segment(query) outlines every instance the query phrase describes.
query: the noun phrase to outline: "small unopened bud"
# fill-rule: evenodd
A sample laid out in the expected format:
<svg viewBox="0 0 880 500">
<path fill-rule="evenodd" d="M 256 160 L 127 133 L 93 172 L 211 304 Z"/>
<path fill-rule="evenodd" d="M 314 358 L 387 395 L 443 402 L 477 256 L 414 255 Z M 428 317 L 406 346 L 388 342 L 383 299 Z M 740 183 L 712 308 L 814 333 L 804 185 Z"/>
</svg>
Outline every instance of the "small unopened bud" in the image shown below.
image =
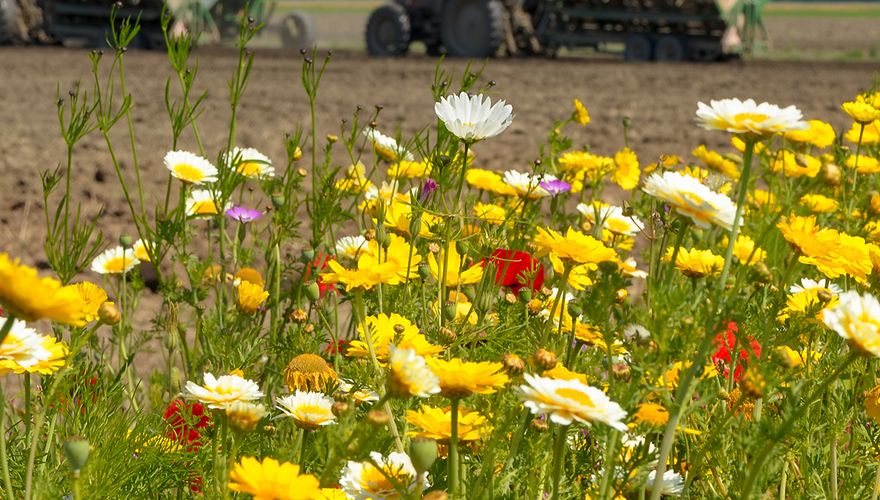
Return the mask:
<svg viewBox="0 0 880 500">
<path fill-rule="evenodd" d="M 294 150 L 291 156 L 291 158 L 294 162 L 299 161 L 303 156 L 303 152 L 302 150 L 298 145 Z"/>
<path fill-rule="evenodd" d="M 281 194 L 272 195 L 271 199 L 273 207 L 277 210 L 281 209 L 285 206 L 286 200 L 285 196 Z"/>
<path fill-rule="evenodd" d="M 451 321 L 455 319 L 457 312 L 457 306 L 453 303 L 449 302 L 444 305 L 443 310 L 444 320 Z"/>
<path fill-rule="evenodd" d="M 376 237 L 376 230 L 371 228 L 364 232 L 364 237 L 367 241 L 371 241 L 375 239 Z"/>
<path fill-rule="evenodd" d="M 527 305 L 528 309 L 531 314 L 536 315 L 543 310 L 543 302 L 536 298 L 530 300 Z"/>
<path fill-rule="evenodd" d="M 757 281 L 764 284 L 768 283 L 772 281 L 772 274 L 766 264 L 762 262 L 758 262 L 751 267 Z"/>
<path fill-rule="evenodd" d="M 305 325 L 303 329 L 304 333 L 309 334 L 313 333 L 315 330 L 315 325 L 311 323 L 309 323 Z"/>
<path fill-rule="evenodd" d="M 350 408 L 349 403 L 344 401 L 337 401 L 333 403 L 331 409 L 332 413 L 338 417 L 339 417 L 348 412 Z"/>
<path fill-rule="evenodd" d="M 726 401 L 730 399 L 730 394 L 727 390 L 721 389 L 718 393 L 718 397 L 721 399 Z"/>
<path fill-rule="evenodd" d="M 518 375 L 524 372 L 526 366 L 525 362 L 521 357 L 516 354 L 505 354 L 502 358 L 502 362 L 506 371 L 507 371 L 509 375 Z"/>
<path fill-rule="evenodd" d="M 305 322 L 308 318 L 308 312 L 300 308 L 296 308 L 291 314 L 291 319 L 295 322 L 300 323 Z"/>
<path fill-rule="evenodd" d="M 320 297 L 320 289 L 319 285 L 315 282 L 311 282 L 306 286 L 305 291 L 306 295 L 310 302 L 316 302 Z"/>
<path fill-rule="evenodd" d="M 367 421 L 371 424 L 377 426 L 383 426 L 388 424 L 389 418 L 386 412 L 381 410 L 372 410 L 368 413 L 367 417 Z"/>
<path fill-rule="evenodd" d="M 538 419 L 537 418 L 532 420 L 530 424 L 533 429 L 539 432 L 543 432 L 548 429 L 548 425 L 546 420 Z"/>
<path fill-rule="evenodd" d="M 309 263 L 314 261 L 315 257 L 315 251 L 311 249 L 304 249 L 301 254 L 301 258 L 303 262 Z"/>
<path fill-rule="evenodd" d="M 445 491 L 439 490 L 435 490 L 425 494 L 422 498 L 425 500 L 448 500 L 448 495 Z"/>
<path fill-rule="evenodd" d="M 441 251 L 440 250 L 440 246 L 435 242 L 431 242 L 430 244 L 429 242 L 428 248 L 431 253 L 436 254 Z"/>
<path fill-rule="evenodd" d="M 111 326 L 118 324 L 121 320 L 121 314 L 120 312 L 113 302 L 105 301 L 99 308 L 98 314 L 101 322 Z"/>
<path fill-rule="evenodd" d="M 298 168 L 297 170 L 297 174 L 302 177 L 307 177 L 308 173 L 308 171 L 304 168 Z"/>
<path fill-rule="evenodd" d="M 421 265 L 418 267 L 418 271 L 419 277 L 423 280 L 427 280 L 430 275 L 431 275 L 429 266 L 425 265 Z"/>
<path fill-rule="evenodd" d="M 832 294 L 828 289 L 822 288 L 818 290 L 817 294 L 817 298 L 823 302 L 823 303 L 827 303 L 831 301 L 833 298 Z"/>
<path fill-rule="evenodd" d="M 441 327 L 438 333 L 439 340 L 445 344 L 452 344 L 457 340 L 458 336 L 454 331 L 445 327 Z"/>
<path fill-rule="evenodd" d="M 509 303 L 510 304 L 515 304 L 517 301 L 517 296 L 512 293 L 508 293 L 506 294 L 505 295 L 505 301 Z"/>
<path fill-rule="evenodd" d="M 833 163 L 827 163 L 823 165 L 822 171 L 823 177 L 826 183 L 831 186 L 839 186 L 841 179 L 841 172 L 840 167 Z"/>
<path fill-rule="evenodd" d="M 580 317 L 582 313 L 583 312 L 581 307 L 577 304 L 573 302 L 569 303 L 567 307 L 569 315 L 574 318 Z"/>
<path fill-rule="evenodd" d="M 629 292 L 624 288 L 620 288 L 622 289 L 618 289 L 615 293 L 615 302 L 619 304 L 625 302 L 629 295 Z"/>
<path fill-rule="evenodd" d="M 536 351 L 533 357 L 534 364 L 540 371 L 549 370 L 555 367 L 557 363 L 557 358 L 556 354 L 545 349 L 541 348 Z"/>
<path fill-rule="evenodd" d="M 63 446 L 65 455 L 73 473 L 78 475 L 87 462 L 90 454 L 90 446 L 88 441 L 83 437 L 73 437 L 65 442 Z"/>
<path fill-rule="evenodd" d="M 331 134 L 327 134 L 326 139 L 328 143 L 332 144 L 336 142 L 338 142 L 339 139 L 338 136 Z"/>
<path fill-rule="evenodd" d="M 123 235 L 119 237 L 119 243 L 123 248 L 127 249 L 131 248 L 133 243 L 132 241 L 132 237 L 129 235 Z"/>
<path fill-rule="evenodd" d="M 518 293 L 518 294 L 520 298 L 523 302 L 527 303 L 532 300 L 533 295 L 532 292 L 531 288 L 525 287 L 521 287 Z"/>
<path fill-rule="evenodd" d="M 615 377 L 621 379 L 628 379 L 630 375 L 631 370 L 628 364 L 624 363 L 613 363 L 612 366 L 612 372 Z"/>
<path fill-rule="evenodd" d="M 409 455 L 413 466 L 420 475 L 431 468 L 436 460 L 438 455 L 438 449 L 437 442 L 431 439 L 415 438 L 410 443 Z"/>
</svg>

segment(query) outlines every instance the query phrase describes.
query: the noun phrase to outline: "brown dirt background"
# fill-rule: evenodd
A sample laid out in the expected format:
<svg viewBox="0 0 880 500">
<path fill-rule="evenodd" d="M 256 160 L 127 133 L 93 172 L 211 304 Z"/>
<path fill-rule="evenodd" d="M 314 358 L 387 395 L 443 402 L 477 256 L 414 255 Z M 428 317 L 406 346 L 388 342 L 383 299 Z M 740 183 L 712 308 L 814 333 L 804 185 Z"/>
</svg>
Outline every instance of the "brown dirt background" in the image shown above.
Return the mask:
<svg viewBox="0 0 880 500">
<path fill-rule="evenodd" d="M 807 117 L 828 120 L 841 134 L 849 124 L 838 104 L 870 86 L 879 65 L 875 62 L 816 61 L 736 61 L 714 64 L 627 64 L 609 58 L 563 58 L 555 60 L 527 59 L 498 59 L 487 62 L 484 78 L 497 83 L 492 93 L 514 105 L 516 117 L 508 132 L 477 147 L 479 167 L 527 169 L 553 120 L 566 117 L 575 96 L 585 102 L 593 118 L 587 129 L 570 130 L 576 145 L 589 144 L 595 151 L 609 155 L 623 146 L 621 121 L 626 115 L 632 119 L 630 141 L 644 164 L 664 153 L 686 156 L 699 143 L 726 149 L 726 134 L 706 132 L 693 125 L 696 102 L 728 97 L 750 97 L 783 105 L 796 104 Z M 48 47 L 0 48 L 0 249 L 33 265 L 46 265 L 42 247 L 45 233 L 39 172 L 62 165 L 66 157 L 56 115 L 56 87 L 64 94 L 78 83 L 91 92 L 90 67 L 86 50 Z M 397 60 L 369 59 L 359 51 L 345 50 L 335 53 L 319 92 L 318 136 L 338 132 L 341 119 L 350 117 L 358 105 L 369 111 L 377 104 L 384 106 L 379 127 L 389 133 L 400 127 L 404 134 L 416 132 L 434 121 L 430 88 L 436 61 L 419 55 Z M 300 55 L 292 51 L 258 48 L 253 73 L 239 114 L 238 145 L 256 147 L 279 163 L 283 161 L 282 135 L 309 121 L 307 101 L 299 83 Z M 148 208 L 163 194 L 166 175 L 161 159 L 170 147 L 170 130 L 163 100 L 165 82 L 172 74 L 164 53 L 131 51 L 125 57 Z M 74 202 L 81 202 L 88 217 L 103 214 L 98 223 L 109 243 L 134 230 L 102 136 L 92 133 L 75 149 L 73 170 Z M 768 19 L 775 47 L 809 50 L 826 47 L 844 51 L 868 50 L 880 40 L 880 24 L 874 19 L 792 19 Z M 225 142 L 229 118 L 227 81 L 236 63 L 236 54 L 229 49 L 211 48 L 198 50 L 199 72 L 197 87 L 208 92 L 199 125 L 208 150 L 214 155 Z M 334 14 L 317 17 L 322 45 L 345 47 L 360 41 L 365 16 Z M 134 180 L 123 122 L 112 136 L 130 183 Z M 191 135 L 180 147 L 196 150 Z M 453 60 L 446 65 L 460 70 L 465 63 Z"/>
</svg>

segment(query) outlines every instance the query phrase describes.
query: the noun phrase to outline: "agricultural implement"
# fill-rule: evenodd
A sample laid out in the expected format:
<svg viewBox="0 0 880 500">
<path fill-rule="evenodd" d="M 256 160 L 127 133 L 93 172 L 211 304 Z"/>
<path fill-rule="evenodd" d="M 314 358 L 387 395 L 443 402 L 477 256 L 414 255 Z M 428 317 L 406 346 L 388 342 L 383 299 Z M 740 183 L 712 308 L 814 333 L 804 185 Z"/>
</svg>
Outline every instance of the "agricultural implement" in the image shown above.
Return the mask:
<svg viewBox="0 0 880 500">
<path fill-rule="evenodd" d="M 61 43 L 76 43 L 87 46 L 98 47 L 105 45 L 113 0 L 0 0 L 0 44 Z M 241 17 L 249 5 L 248 14 L 259 23 L 266 23 L 268 30 L 277 32 L 284 46 L 295 48 L 310 47 L 316 39 L 311 18 L 300 12 L 289 13 L 278 23 L 270 23 L 277 3 L 265 0 L 190 0 L 176 1 L 172 0 L 167 2 L 175 21 L 175 30 L 187 30 L 215 41 L 224 41 L 234 38 L 237 34 Z M 165 48 L 161 19 L 165 0 L 124 0 L 117 14 L 119 18 L 139 18 L 141 29 L 133 45 L 139 48 Z"/>
<path fill-rule="evenodd" d="M 454 57 L 487 57 L 495 55 L 502 47 L 511 55 L 556 55 L 561 48 L 587 47 L 606 52 L 621 52 L 627 61 L 677 61 L 686 60 L 713 61 L 741 51 L 750 51 L 758 34 L 766 35 L 760 15 L 764 0 L 738 0 L 723 6 L 714 0 L 399 0 L 379 7 L 369 17 L 366 30 L 367 51 L 373 56 L 401 56 L 407 52 L 412 42 L 423 42 L 429 55 L 444 53 Z"/>
</svg>

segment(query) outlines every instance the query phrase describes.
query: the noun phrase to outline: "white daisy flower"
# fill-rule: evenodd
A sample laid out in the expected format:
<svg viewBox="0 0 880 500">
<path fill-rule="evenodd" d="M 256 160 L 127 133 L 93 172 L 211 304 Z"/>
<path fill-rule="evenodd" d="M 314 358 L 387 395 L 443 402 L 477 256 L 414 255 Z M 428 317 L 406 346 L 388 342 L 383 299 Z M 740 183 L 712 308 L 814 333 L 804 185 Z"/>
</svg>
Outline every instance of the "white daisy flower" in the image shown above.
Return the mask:
<svg viewBox="0 0 880 500">
<path fill-rule="evenodd" d="M 276 174 L 270 158 L 253 148 L 244 148 L 234 147 L 228 161 L 234 164 L 235 171 L 241 175 L 250 178 L 263 178 L 272 177 Z M 223 161 L 227 161 L 225 157 Z"/>
<path fill-rule="evenodd" d="M 387 458 L 376 452 L 370 452 L 371 462 L 359 462 L 349 461 L 343 469 L 339 483 L 343 491 L 352 498 L 356 500 L 382 500 L 400 497 L 395 487 L 395 483 L 402 486 L 409 492 L 414 492 L 419 483 L 417 473 L 408 455 L 398 452 L 391 452 Z M 421 479 L 422 485 L 426 487 L 430 486 L 427 477 L 427 472 L 423 472 Z"/>
<path fill-rule="evenodd" d="M 414 349 L 400 348 L 390 344 L 389 349 L 389 384 L 391 391 L 398 395 L 406 397 L 414 396 L 423 398 L 440 392 L 439 379 L 428 366 L 425 359 L 417 353 Z"/>
<path fill-rule="evenodd" d="M 354 236 L 345 236 L 336 241 L 335 248 L 337 256 L 343 256 L 355 259 L 364 251 L 368 248 L 368 243 L 365 237 L 361 235 Z"/>
<path fill-rule="evenodd" d="M 642 325 L 638 324 L 629 324 L 624 327 L 622 334 L 624 338 L 629 341 L 637 340 L 642 341 L 649 339 L 651 335 L 650 331 Z"/>
<path fill-rule="evenodd" d="M 362 387 L 354 391 L 354 385 L 351 381 L 340 379 L 338 385 L 339 390 L 350 395 L 357 403 L 370 403 L 378 401 L 380 398 L 379 394 L 371 389 Z"/>
<path fill-rule="evenodd" d="M 150 258 L 147 246 L 147 242 L 142 239 L 138 239 L 132 246 L 135 256 L 139 261 L 144 262 L 150 262 Z"/>
<path fill-rule="evenodd" d="M 170 151 L 165 155 L 164 160 L 165 167 L 171 172 L 171 175 L 185 182 L 193 184 L 198 184 L 211 183 L 217 180 L 216 176 L 218 172 L 215 166 L 206 159 L 194 154 L 184 151 Z"/>
<path fill-rule="evenodd" d="M 212 192 L 208 190 L 193 190 L 186 199 L 186 212 L 188 216 L 208 217 L 220 214 L 222 212 L 218 208 Z M 231 201 L 227 201 L 223 209 L 223 212 L 233 207 Z"/>
<path fill-rule="evenodd" d="M 579 203 L 576 208 L 590 223 L 596 224 L 598 220 L 603 230 L 607 230 L 615 234 L 629 236 L 633 236 L 639 233 L 644 226 L 643 222 L 635 215 L 625 216 L 622 207 L 605 204 L 600 202 L 596 202 L 590 205 L 583 203 Z"/>
<path fill-rule="evenodd" d="M 125 249 L 121 246 L 108 249 L 93 259 L 91 266 L 91 271 L 101 274 L 115 274 L 126 273 L 132 269 L 140 263 L 133 248 Z"/>
<path fill-rule="evenodd" d="M 293 394 L 276 398 L 276 406 L 284 415 L 293 419 L 297 426 L 307 430 L 312 430 L 335 423 L 336 417 L 331 410 L 335 400 L 319 392 L 307 392 L 298 390 Z"/>
<path fill-rule="evenodd" d="M 793 294 L 815 289 L 825 289 L 834 295 L 839 295 L 844 291 L 837 285 L 830 282 L 830 280 L 824 278 L 817 281 L 807 278 L 802 278 L 799 284 L 793 284 L 790 288 L 790 293 Z"/>
<path fill-rule="evenodd" d="M 377 155 L 384 160 L 390 162 L 396 162 L 402 160 L 410 161 L 414 160 L 414 156 L 402 146 L 398 144 L 396 140 L 379 132 L 372 128 L 366 128 L 363 132 L 372 145 Z"/>
<path fill-rule="evenodd" d="M 723 194 L 713 191 L 694 178 L 681 173 L 668 171 L 661 174 L 652 174 L 646 181 L 643 188 L 645 192 L 672 206 L 678 213 L 691 219 L 698 226 L 702 228 L 709 228 L 713 224 L 728 230 L 732 229 L 737 207 L 730 198 Z"/>
<path fill-rule="evenodd" d="M 551 317 L 551 310 L 556 302 L 556 298 L 559 292 L 558 287 L 551 287 L 551 292 L 545 302 L 545 307 L 537 315 L 546 321 Z M 561 301 L 562 308 L 566 308 L 568 303 L 572 301 L 577 297 L 571 293 L 567 291 L 563 294 Z M 553 316 L 558 320 L 559 314 L 557 310 Z"/>
<path fill-rule="evenodd" d="M 371 184 L 364 192 L 364 198 L 368 201 L 372 202 L 381 198 L 386 201 L 386 203 L 390 201 L 396 191 L 396 181 L 389 183 L 384 180 L 380 188 L 378 188 Z"/>
<path fill-rule="evenodd" d="M 491 99 L 480 94 L 471 97 L 464 92 L 457 95 L 448 95 L 435 104 L 435 113 L 444 124 L 450 133 L 467 142 L 475 142 L 496 136 L 505 130 L 511 123 L 513 118 L 512 107 L 501 100 L 492 106 Z"/>
<path fill-rule="evenodd" d="M 503 182 L 514 189 L 517 195 L 534 199 L 550 196 L 549 192 L 539 185 L 543 182 L 550 182 L 558 179 L 550 174 L 532 175 L 528 173 L 512 170 L 508 170 L 503 175 Z"/>
<path fill-rule="evenodd" d="M 24 321 L 6 318 L 0 318 L 0 330 L 4 327 L 9 320 L 13 322 L 10 330 L 0 345 L 0 360 L 10 360 L 24 368 L 28 368 L 51 358 L 52 354 L 44 345 L 45 338 L 27 325 Z"/>
<path fill-rule="evenodd" d="M 742 101 L 735 99 L 712 100 L 709 105 L 699 102 L 696 114 L 699 125 L 708 130 L 720 130 L 738 134 L 752 134 L 761 135 L 808 129 L 809 125 L 802 120 L 802 112 L 794 106 L 782 107 L 764 102 L 758 105 L 752 98 Z"/>
<path fill-rule="evenodd" d="M 874 296 L 868 293 L 861 295 L 855 291 L 850 291 L 839 295 L 839 304 L 825 310 L 823 320 L 826 326 L 850 341 L 853 346 L 875 357 L 880 357 L 880 304 Z"/>
<path fill-rule="evenodd" d="M 547 415 L 551 421 L 561 425 L 569 425 L 574 421 L 587 424 L 603 423 L 621 431 L 628 430 L 624 420 L 627 414 L 618 404 L 610 400 L 604 392 L 597 388 L 589 386 L 578 380 L 564 380 L 524 374 L 526 384 L 519 386 L 518 390 L 524 405 L 537 415 Z"/>
<path fill-rule="evenodd" d="M 684 478 L 676 472 L 668 470 L 663 474 L 660 486 L 661 495 L 674 496 L 679 496 L 682 494 L 684 487 Z M 647 478 L 646 489 L 648 492 L 653 491 L 654 484 L 656 476 L 656 470 L 651 470 Z"/>
<path fill-rule="evenodd" d="M 258 400 L 264 396 L 256 382 L 244 378 L 237 374 L 224 375 L 217 377 L 210 373 L 204 373 L 203 378 L 204 385 L 200 386 L 191 380 L 186 383 L 184 394 L 187 399 L 197 400 L 213 409 L 224 409 L 234 403 Z"/>
<path fill-rule="evenodd" d="M 638 269 L 638 265 L 636 260 L 632 257 L 629 257 L 619 262 L 618 266 L 625 275 L 635 278 L 639 279 L 643 279 L 647 278 L 648 274 L 646 271 Z"/>
</svg>

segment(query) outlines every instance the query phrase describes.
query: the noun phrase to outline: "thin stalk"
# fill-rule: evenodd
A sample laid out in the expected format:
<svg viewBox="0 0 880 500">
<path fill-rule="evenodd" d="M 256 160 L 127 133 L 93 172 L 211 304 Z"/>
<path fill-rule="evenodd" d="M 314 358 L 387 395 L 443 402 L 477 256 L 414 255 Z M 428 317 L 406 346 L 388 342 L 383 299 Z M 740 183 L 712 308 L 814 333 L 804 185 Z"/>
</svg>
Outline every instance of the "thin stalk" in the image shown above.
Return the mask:
<svg viewBox="0 0 880 500">
<path fill-rule="evenodd" d="M 679 422 L 687 407 L 688 399 L 697 370 L 702 368 L 713 338 L 711 329 L 707 329 L 702 340 L 696 355 L 690 367 L 686 372 L 679 387 L 674 408 L 665 430 L 658 459 L 654 482 L 651 494 L 651 500 L 660 500 L 663 476 L 666 470 L 667 462 L 673 446 Z M 756 139 L 748 136 L 744 138 L 746 143 L 743 161 L 743 169 L 739 186 L 737 206 L 729 239 L 723 268 L 711 306 L 713 313 L 709 315 L 709 321 L 713 321 L 720 309 L 719 301 L 723 293 L 731 265 L 735 242 L 738 235 L 751 171 L 753 153 Z"/>
<path fill-rule="evenodd" d="M 878 496 L 880 496 L 880 465 L 878 465 L 876 470 L 871 500 L 878 500 Z"/>
<path fill-rule="evenodd" d="M 9 471 L 8 456 L 6 447 L 7 443 L 6 434 L 6 398 L 3 389 L 3 384 L 0 384 L 0 412 L 0 468 L 2 468 L 2 475 L 5 492 L 7 498 L 11 499 L 15 498 L 13 492 Z M 2 329 L 4 338 L 11 326 L 12 319 L 8 318 Z M 880 468 L 877 472 L 880 473 Z"/>
<path fill-rule="evenodd" d="M 302 457 L 301 448 L 303 448 L 304 438 L 305 440 L 305 429 L 300 427 L 297 432 L 297 434 L 292 453 L 291 459 L 302 468 L 302 462 L 301 464 Z"/>
<path fill-rule="evenodd" d="M 557 434 L 554 441 L 553 456 L 552 462 L 553 466 L 552 475 L 552 493 L 551 500 L 556 500 L 560 498 L 559 494 L 561 474 L 562 473 L 564 458 L 563 454 L 567 427 L 563 426 L 559 426 L 557 430 Z"/>
<path fill-rule="evenodd" d="M 835 431 L 832 442 L 831 449 L 831 469 L 830 486 L 831 496 L 833 500 L 838 500 L 838 436 Z"/>
<path fill-rule="evenodd" d="M 460 490 L 459 465 L 458 442 L 458 420 L 459 398 L 453 398 L 451 401 L 451 430 L 449 452 L 447 467 L 447 473 L 449 478 L 450 490 L 450 495 L 453 500 L 458 497 Z"/>
<path fill-rule="evenodd" d="M 25 372 L 23 378 L 25 405 L 25 440 L 29 438 L 31 430 L 31 405 L 32 401 L 31 388 L 31 376 L 29 372 Z"/>
<path fill-rule="evenodd" d="M 787 475 L 789 463 L 787 460 L 783 463 L 783 467 L 781 472 L 781 476 L 779 492 L 779 500 L 786 500 Z M 877 470 L 880 471 L 880 469 Z"/>
</svg>

